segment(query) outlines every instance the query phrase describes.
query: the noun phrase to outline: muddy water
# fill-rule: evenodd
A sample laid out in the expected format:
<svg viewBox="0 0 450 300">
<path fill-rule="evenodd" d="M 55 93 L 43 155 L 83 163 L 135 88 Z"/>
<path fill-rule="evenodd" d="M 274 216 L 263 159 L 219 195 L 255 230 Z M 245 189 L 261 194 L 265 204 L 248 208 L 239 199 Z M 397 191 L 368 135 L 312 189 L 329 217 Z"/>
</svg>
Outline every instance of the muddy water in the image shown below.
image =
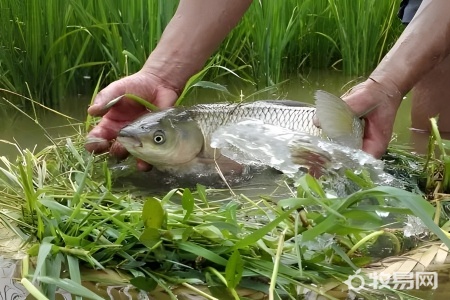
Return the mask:
<svg viewBox="0 0 450 300">
<path fill-rule="evenodd" d="M 50 143 L 46 135 L 56 138 L 63 137 L 77 132 L 78 128 L 76 124 L 80 124 L 86 119 L 86 111 L 90 98 L 90 94 L 85 97 L 74 97 L 61 103 L 60 112 L 74 119 L 70 119 L 46 110 L 37 110 L 35 116 L 33 111 L 29 112 L 34 117 L 30 118 L 15 110 L 4 105 L 0 114 L 0 156 L 6 155 L 12 160 L 17 152 L 16 147 L 5 142 L 6 141 L 16 142 L 21 148 L 38 149 Z M 322 89 L 337 95 L 342 94 L 360 79 L 344 76 L 337 72 L 313 72 L 302 78 L 296 77 L 291 79 L 277 88 L 251 97 L 253 99 L 289 99 L 312 103 L 314 90 Z M 0 299 L 10 300 L 15 299 L 25 299 L 27 294 L 24 288 L 12 278 L 19 276 L 16 267 L 17 260 L 6 257 L 0 248 Z M 199 89 L 191 94 L 185 104 L 216 102 L 215 101 L 237 100 L 240 93 L 246 96 L 251 95 L 256 89 L 248 84 L 233 81 L 224 83 L 235 97 L 225 96 L 213 90 Z M 408 128 L 410 123 L 409 110 L 409 100 L 407 99 L 402 105 L 398 113 L 398 117 L 395 124 L 395 130 L 397 137 L 396 143 L 409 144 L 411 135 Z M 259 194 L 269 194 L 275 189 L 273 177 L 258 176 L 252 183 L 245 184 L 251 195 L 252 189 Z M 129 291 L 100 288 L 103 298 L 128 299 Z M 62 294 L 62 298 L 70 299 L 70 295 Z M 288 188 L 280 193 L 289 193 Z M 91 288 L 98 289 L 97 285 Z M 0 246 L 2 241 L 0 236 Z"/>
<path fill-rule="evenodd" d="M 15 141 L 23 148 L 41 147 L 49 143 L 46 133 L 55 138 L 67 136 L 76 132 L 77 126 L 73 127 L 69 124 L 83 123 L 86 117 L 86 111 L 91 95 L 73 97 L 62 100 L 58 110 L 63 114 L 73 118 L 69 119 L 48 110 L 36 108 L 36 113 L 29 111 L 31 118 L 12 108 L 6 103 L 0 103 L 0 140 Z M 355 83 L 363 79 L 345 76 L 339 72 L 321 71 L 314 71 L 302 77 L 293 77 L 277 87 L 267 92 L 257 94 L 250 99 L 291 99 L 309 103 L 313 103 L 313 94 L 315 90 L 322 89 L 340 96 Z M 241 93 L 246 97 L 256 92 L 255 86 L 240 81 L 233 80 L 228 82 L 223 82 L 234 96 L 230 96 L 211 90 L 199 88 L 186 99 L 186 104 L 203 103 L 232 100 L 236 101 Z M 394 128 L 401 143 L 409 143 L 410 133 L 409 129 L 410 119 L 409 112 L 410 102 L 408 98 L 400 107 Z M 15 156 L 16 151 L 15 147 L 4 142 L 0 142 L 0 155 Z M 46 128 L 45 132 L 41 127 Z"/>
</svg>

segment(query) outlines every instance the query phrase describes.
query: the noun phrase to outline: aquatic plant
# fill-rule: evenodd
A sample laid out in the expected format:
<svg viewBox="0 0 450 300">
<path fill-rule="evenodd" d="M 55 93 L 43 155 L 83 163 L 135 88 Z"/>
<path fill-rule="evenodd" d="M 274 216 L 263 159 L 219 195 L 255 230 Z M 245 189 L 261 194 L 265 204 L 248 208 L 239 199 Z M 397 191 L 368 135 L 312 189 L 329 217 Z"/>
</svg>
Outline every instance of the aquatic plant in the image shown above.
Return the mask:
<svg viewBox="0 0 450 300">
<path fill-rule="evenodd" d="M 431 125 L 431 133 L 429 139 L 427 158 L 424 168 L 424 173 L 427 174 L 426 183 L 426 189 L 430 194 L 430 198 L 436 200 L 442 198 L 442 193 L 448 193 L 450 190 L 450 157 L 448 153 L 450 141 L 442 138 L 438 128 L 437 122 L 438 118 L 436 117 L 430 119 Z"/>
<path fill-rule="evenodd" d="M 450 241 L 433 220 L 434 208 L 419 195 L 396 188 L 384 186 L 375 188 L 367 176 L 354 174 L 350 176 L 362 189 L 346 197 L 330 198 L 326 194 L 322 183 L 308 175 L 302 177 L 291 196 L 276 203 L 266 196 L 252 198 L 233 192 L 211 198 L 218 191 L 199 185 L 192 188 L 174 188 L 162 197 L 149 195 L 145 196 L 132 190 L 128 192 L 115 191 L 114 181 L 121 181 L 110 170 L 105 156 L 93 156 L 84 151 L 82 135 L 66 138 L 36 153 L 26 149 L 18 149 L 18 158 L 14 161 L 1 157 L 0 178 L 0 222 L 26 241 L 29 256 L 35 257 L 35 266 L 26 265 L 22 283 L 35 295 L 46 295 L 51 298 L 57 286 L 77 295 L 98 299 L 89 290 L 80 288 L 81 281 L 86 279 L 109 283 L 131 284 L 150 293 L 163 293 L 175 300 L 176 286 L 183 286 L 178 292 L 201 295 L 209 299 L 222 299 L 225 294 L 230 299 L 239 299 L 239 294 L 252 289 L 254 294 L 293 299 L 306 288 L 333 300 L 333 293 L 322 287 L 331 282 L 333 287 L 341 284 L 349 274 L 373 261 L 370 250 L 379 238 L 385 235 L 394 255 L 403 251 L 402 222 L 385 226 L 380 211 L 399 215 L 415 215 L 449 247 Z M 39 290 L 29 284 L 40 282 Z M 99 271 L 90 273 L 85 266 Z"/>
</svg>

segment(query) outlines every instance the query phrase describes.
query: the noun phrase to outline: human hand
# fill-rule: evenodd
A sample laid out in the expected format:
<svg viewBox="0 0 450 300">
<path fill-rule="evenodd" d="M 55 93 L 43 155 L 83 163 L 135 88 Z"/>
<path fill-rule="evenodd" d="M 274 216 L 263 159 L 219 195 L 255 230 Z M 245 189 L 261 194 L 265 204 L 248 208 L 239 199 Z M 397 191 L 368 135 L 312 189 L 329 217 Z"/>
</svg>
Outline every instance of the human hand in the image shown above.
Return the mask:
<svg viewBox="0 0 450 300">
<path fill-rule="evenodd" d="M 379 159 L 385 152 L 392 137 L 393 127 L 397 111 L 402 99 L 402 95 L 396 88 L 383 85 L 369 78 L 369 79 L 362 83 L 357 85 L 344 94 L 342 98 L 356 114 L 362 116 L 365 120 L 365 130 L 363 140 L 363 150 Z"/>
<path fill-rule="evenodd" d="M 137 73 L 121 79 L 112 83 L 97 94 L 93 105 L 89 107 L 88 113 L 93 116 L 102 116 L 100 122 L 89 132 L 85 146 L 86 150 L 90 152 L 99 153 L 110 151 L 110 154 L 119 158 L 125 158 L 128 154 L 124 147 L 114 141 L 121 128 L 130 123 L 140 116 L 147 112 L 146 108 L 134 101 L 124 97 L 109 109 L 105 107 L 110 101 L 125 94 L 132 94 L 138 96 L 159 107 L 164 108 L 172 106 L 178 97 L 178 91 L 176 87 L 169 82 L 157 76 L 152 73 L 142 70 Z M 150 166 L 145 162 L 138 160 L 137 165 L 138 169 L 144 171 L 149 170 Z"/>
</svg>

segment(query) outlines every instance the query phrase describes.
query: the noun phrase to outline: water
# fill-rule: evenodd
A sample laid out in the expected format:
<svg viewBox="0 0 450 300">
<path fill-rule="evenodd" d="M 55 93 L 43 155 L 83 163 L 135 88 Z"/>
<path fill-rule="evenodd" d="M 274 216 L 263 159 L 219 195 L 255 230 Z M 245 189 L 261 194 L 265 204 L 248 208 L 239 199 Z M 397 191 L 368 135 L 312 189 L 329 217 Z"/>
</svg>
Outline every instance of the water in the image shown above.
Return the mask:
<svg viewBox="0 0 450 300">
<path fill-rule="evenodd" d="M 254 100 L 261 99 L 288 99 L 297 100 L 308 103 L 314 103 L 314 92 L 318 89 L 322 89 L 337 95 L 341 95 L 354 84 L 363 79 L 346 76 L 339 72 L 319 71 L 313 71 L 305 77 L 293 77 L 276 89 L 250 97 Z M 32 120 L 11 107 L 6 103 L 0 103 L 0 116 L 2 120 L 0 124 L 0 140 L 15 141 L 23 148 L 33 149 L 36 145 L 39 148 L 49 143 L 44 131 Z M 62 113 L 74 118 L 75 120 L 69 120 L 54 113 L 37 108 L 37 120 L 48 132 L 52 137 L 64 136 L 75 133 L 77 128 L 70 127 L 70 123 L 82 123 L 86 118 L 86 112 L 91 95 L 85 95 L 68 98 L 62 101 L 59 109 Z M 185 105 L 196 103 L 208 103 L 216 101 L 238 100 L 241 93 L 245 96 L 255 93 L 255 88 L 249 84 L 235 81 L 223 82 L 235 97 L 227 96 L 214 90 L 197 88 L 186 100 Z M 410 103 L 407 98 L 400 107 L 394 128 L 397 142 L 409 144 L 411 136 L 409 129 L 410 119 L 409 111 Z M 13 158 L 17 153 L 15 147 L 0 141 L 0 155 L 7 155 Z M 424 143 L 427 137 L 422 137 Z"/>
<path fill-rule="evenodd" d="M 342 169 L 350 169 L 360 173 L 363 167 L 369 167 L 377 175 L 383 175 L 383 164 L 381 160 L 375 159 L 361 150 L 354 149 L 321 139 L 322 138 L 264 123 L 259 120 L 247 120 L 221 127 L 213 133 L 211 147 L 221 149 L 222 154 L 242 164 L 261 166 L 270 166 L 293 178 L 297 178 L 303 174 L 299 171 L 299 167 L 317 168 L 320 174 L 327 173 L 335 173 Z"/>
<path fill-rule="evenodd" d="M 91 97 L 86 95 L 68 98 L 62 101 L 57 113 L 36 106 L 36 111 L 31 110 L 27 112 L 31 117 L 25 115 L 16 109 L 0 101 L 0 118 L 2 119 L 0 123 L 0 156 L 7 156 L 12 159 L 17 155 L 17 150 L 15 146 L 4 141 L 15 142 L 22 148 L 34 149 L 38 150 L 51 143 L 47 135 L 55 139 L 75 134 L 78 131 L 79 125 L 83 123 L 86 118 L 88 105 Z"/>
</svg>

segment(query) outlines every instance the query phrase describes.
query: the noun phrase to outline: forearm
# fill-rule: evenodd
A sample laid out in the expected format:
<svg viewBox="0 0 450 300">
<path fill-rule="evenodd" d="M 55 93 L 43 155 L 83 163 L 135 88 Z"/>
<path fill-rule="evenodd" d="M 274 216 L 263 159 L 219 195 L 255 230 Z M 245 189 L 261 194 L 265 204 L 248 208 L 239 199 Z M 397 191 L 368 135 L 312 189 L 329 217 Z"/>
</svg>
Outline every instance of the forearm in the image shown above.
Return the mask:
<svg viewBox="0 0 450 300">
<path fill-rule="evenodd" d="M 227 35 L 237 24 L 251 3 L 251 0 L 181 0 L 174 16 L 167 26 L 157 46 L 148 59 L 142 71 L 151 72 L 164 79 L 169 79 L 174 88 L 179 90 L 183 89 L 186 82 L 191 76 L 201 70 L 207 60 Z"/>
<path fill-rule="evenodd" d="M 447 57 L 450 51 L 450 1 L 446 0 L 425 0 L 421 6 L 415 17 L 405 30 L 397 42 L 370 76 L 371 79 L 384 86 L 393 95 L 398 94 L 402 96 L 409 92 L 416 83 L 437 64 Z"/>
</svg>

